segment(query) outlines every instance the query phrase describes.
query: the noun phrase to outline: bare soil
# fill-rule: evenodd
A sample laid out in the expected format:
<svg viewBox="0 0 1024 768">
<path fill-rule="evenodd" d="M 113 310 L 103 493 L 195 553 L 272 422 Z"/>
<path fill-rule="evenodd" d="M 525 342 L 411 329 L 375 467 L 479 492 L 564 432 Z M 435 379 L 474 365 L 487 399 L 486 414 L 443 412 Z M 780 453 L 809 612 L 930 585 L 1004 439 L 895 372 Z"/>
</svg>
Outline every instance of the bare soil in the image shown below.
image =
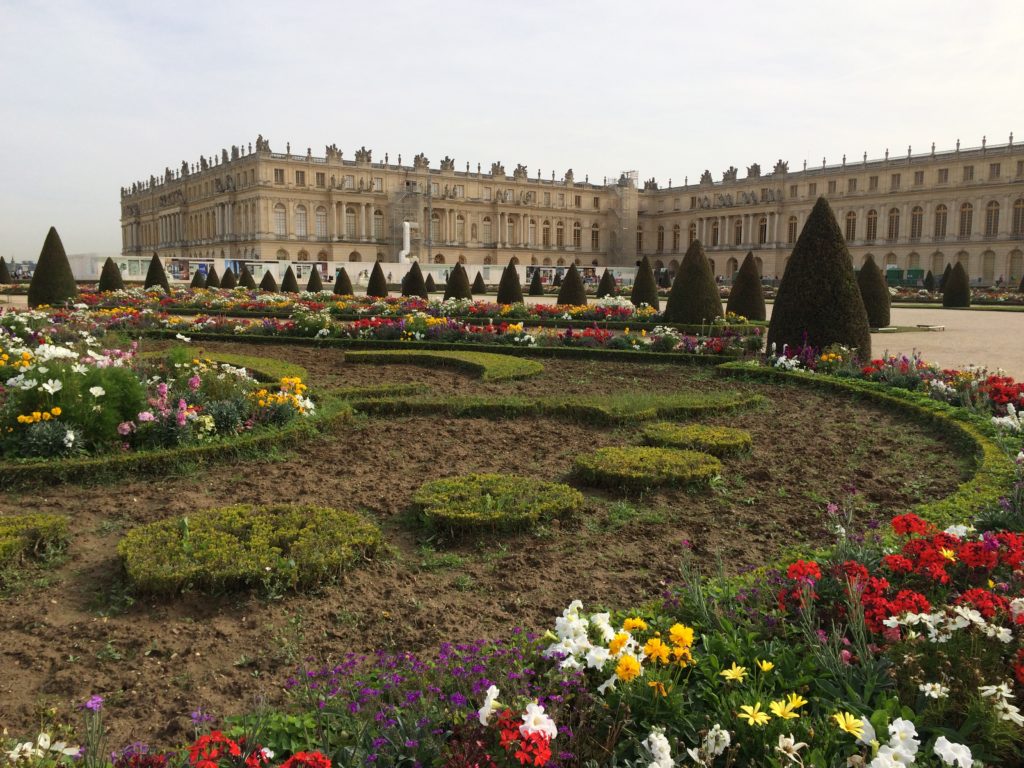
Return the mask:
<svg viewBox="0 0 1024 768">
<path fill-rule="evenodd" d="M 407 513 L 411 494 L 426 479 L 477 471 L 511 472 L 565 482 L 574 456 L 601 446 L 638 443 L 639 427 L 609 429 L 543 419 L 358 418 L 298 450 L 276 452 L 259 461 L 214 464 L 152 480 L 130 479 L 103 485 L 64 485 L 33 493 L 9 492 L 0 497 L 0 514 L 36 511 L 69 514 L 73 539 L 66 557 L 45 566 L 30 566 L 0 597 L 0 726 L 25 737 L 47 716 L 74 719 L 74 707 L 95 693 L 105 696 L 112 746 L 138 739 L 170 746 L 190 736 L 188 713 L 199 706 L 218 715 L 238 714 L 260 701 L 282 702 L 284 681 L 303 658 L 334 659 L 350 651 L 431 649 L 444 640 L 501 637 L 516 625 L 541 630 L 575 597 L 589 607 L 626 607 L 659 597 L 678 580 L 683 541 L 690 541 L 698 561 L 711 569 L 719 559 L 732 571 L 763 564 L 793 546 L 808 547 L 829 540 L 826 502 L 855 502 L 866 517 L 884 518 L 920 501 L 952 492 L 968 465 L 935 431 L 863 403 L 789 386 L 770 386 L 724 379 L 703 368 L 550 360 L 539 377 L 506 383 L 484 383 L 464 373 L 399 365 L 346 364 L 340 351 L 224 344 L 209 349 L 278 357 L 307 367 L 312 389 L 399 381 L 425 383 L 435 394 L 548 394 L 741 390 L 766 394 L 770 405 L 703 420 L 747 429 L 753 434 L 753 451 L 727 461 L 721 487 L 700 492 L 662 490 L 631 499 L 582 487 L 588 506 L 582 515 L 529 533 L 491 535 L 453 542 L 429 539 Z M 203 508 L 238 503 L 299 502 L 361 510 L 383 527 L 392 551 L 318 593 L 280 596 L 188 594 L 172 600 L 133 596 L 123 580 L 115 544 L 133 526 Z"/>
</svg>

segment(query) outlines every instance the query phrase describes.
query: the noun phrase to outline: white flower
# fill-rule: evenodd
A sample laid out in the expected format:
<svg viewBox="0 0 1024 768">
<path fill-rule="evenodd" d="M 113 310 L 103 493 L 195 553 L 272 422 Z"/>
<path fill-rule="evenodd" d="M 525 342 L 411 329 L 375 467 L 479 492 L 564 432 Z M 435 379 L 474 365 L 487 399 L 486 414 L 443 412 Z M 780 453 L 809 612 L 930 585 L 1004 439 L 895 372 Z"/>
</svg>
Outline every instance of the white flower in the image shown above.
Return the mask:
<svg viewBox="0 0 1024 768">
<path fill-rule="evenodd" d="M 192 342 L 191 341 L 191 337 L 187 337 L 180 333 L 179 333 L 177 334 L 176 334 L 175 338 L 186 343 Z"/>
<path fill-rule="evenodd" d="M 544 712 L 544 707 L 536 702 L 530 702 L 522 716 L 523 723 L 520 727 L 520 732 L 524 737 L 534 733 L 540 733 L 546 735 L 550 741 L 557 737 L 557 728 L 553 720 Z"/>
<path fill-rule="evenodd" d="M 775 750 L 794 763 L 803 764 L 798 752 L 808 745 L 803 742 L 797 743 L 792 735 L 787 736 L 780 734 L 779 736 L 778 745 Z"/>
<path fill-rule="evenodd" d="M 1011 688 L 1007 682 L 1003 682 L 993 686 L 979 686 L 978 690 L 982 697 L 990 697 L 997 696 L 1002 699 L 1009 699 L 1012 694 Z"/>
<path fill-rule="evenodd" d="M 614 689 L 616 683 L 618 679 L 617 675 L 613 675 L 609 678 L 605 682 L 598 686 L 598 690 L 599 694 L 603 695 L 610 689 Z"/>
<path fill-rule="evenodd" d="M 865 746 L 877 746 L 878 743 L 875 730 L 868 718 L 864 717 L 865 718 L 860 718 L 862 723 L 862 735 L 856 739 L 856 743 Z"/>
<path fill-rule="evenodd" d="M 89 389 L 89 393 L 95 398 L 103 397 L 106 393 L 104 388 L 99 386 L 94 386 Z"/>
<path fill-rule="evenodd" d="M 1024 726 L 1024 719 L 1018 707 L 1010 703 L 1005 699 L 1001 699 L 994 705 L 994 711 L 998 714 L 1001 719 L 1012 722 L 1019 726 Z"/>
<path fill-rule="evenodd" d="M 935 683 L 923 683 L 918 686 L 920 691 L 925 694 L 926 698 L 941 699 L 947 697 L 949 692 L 949 688 L 936 681 Z"/>
<path fill-rule="evenodd" d="M 593 646 L 586 656 L 586 661 L 588 668 L 601 669 L 609 657 L 609 650 L 602 646 Z"/>
<path fill-rule="evenodd" d="M 951 742 L 944 736 L 939 736 L 934 746 L 933 751 L 946 765 L 956 765 L 960 768 L 971 768 L 973 761 L 972 755 L 970 750 L 967 746 L 960 744 Z"/>
<path fill-rule="evenodd" d="M 642 745 L 651 753 L 653 760 L 649 767 L 660 768 L 674 768 L 675 763 L 671 756 L 671 751 L 669 743 L 664 733 L 664 729 L 659 727 L 654 727 Z"/>
<path fill-rule="evenodd" d="M 877 755 L 869 764 L 869 768 L 906 768 L 905 764 L 897 758 L 896 754 L 889 747 L 883 746 L 879 751 Z"/>
<path fill-rule="evenodd" d="M 717 722 L 706 736 L 704 742 L 704 749 L 711 756 L 716 757 L 722 754 L 731 744 L 731 738 L 730 734 L 727 730 L 723 730 Z"/>
<path fill-rule="evenodd" d="M 903 718 L 896 718 L 889 726 L 890 737 L 889 746 L 897 755 L 905 755 L 908 759 L 896 758 L 905 763 L 912 763 L 920 745 L 920 741 L 914 723 Z"/>
<path fill-rule="evenodd" d="M 1010 643 L 1013 639 L 1012 631 L 1008 628 L 1004 627 L 1000 627 L 992 624 L 988 624 L 983 627 L 983 632 L 987 637 L 995 638 L 1004 643 Z"/>
<path fill-rule="evenodd" d="M 261 748 L 261 752 L 266 760 L 268 762 L 272 760 L 275 756 L 275 754 L 271 749 L 265 748 Z"/>
<path fill-rule="evenodd" d="M 962 539 L 966 537 L 975 529 L 971 526 L 961 524 L 959 525 L 953 525 L 947 528 L 944 532 Z"/>
<path fill-rule="evenodd" d="M 494 712 L 500 706 L 496 700 L 500 692 L 497 686 L 491 685 L 487 690 L 484 704 L 478 712 L 478 714 L 481 725 L 486 726 Z"/>
<path fill-rule="evenodd" d="M 70 449 L 73 447 L 75 440 L 75 435 L 74 430 L 67 430 L 63 439 L 63 442 L 66 448 Z"/>
</svg>

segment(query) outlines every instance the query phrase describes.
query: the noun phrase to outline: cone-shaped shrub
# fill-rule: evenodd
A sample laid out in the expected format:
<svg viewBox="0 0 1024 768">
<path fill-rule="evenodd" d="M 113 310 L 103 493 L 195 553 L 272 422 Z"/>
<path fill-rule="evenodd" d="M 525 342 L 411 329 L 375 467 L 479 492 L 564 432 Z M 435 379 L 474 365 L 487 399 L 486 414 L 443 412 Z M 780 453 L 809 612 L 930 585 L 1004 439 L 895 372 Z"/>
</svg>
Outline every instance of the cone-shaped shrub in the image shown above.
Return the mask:
<svg viewBox="0 0 1024 768">
<path fill-rule="evenodd" d="M 108 257 L 105 261 L 102 269 L 98 285 L 98 292 L 109 292 L 123 289 L 124 285 L 122 276 L 120 270 L 111 257 Z"/>
<path fill-rule="evenodd" d="M 238 283 L 237 278 L 233 270 L 230 267 L 226 268 L 225 273 L 220 282 L 220 287 L 223 289 L 232 289 L 236 287 Z"/>
<path fill-rule="evenodd" d="M 424 282 L 428 293 L 436 292 L 436 284 L 432 274 L 427 274 Z"/>
<path fill-rule="evenodd" d="M 773 344 L 780 355 L 786 345 L 793 351 L 806 344 L 820 350 L 834 344 L 857 348 L 861 360 L 870 359 L 871 342 L 867 316 L 855 278 L 850 255 L 831 208 L 824 197 L 819 197 L 802 230 L 789 259 L 775 301 L 767 341 L 769 351 Z"/>
<path fill-rule="evenodd" d="M 560 288 L 563 281 L 563 277 L 561 273 L 556 272 L 556 274 L 552 282 L 552 286 Z"/>
<path fill-rule="evenodd" d="M 198 269 L 197 268 L 190 283 L 190 287 L 194 289 L 201 289 L 207 287 L 205 273 Z"/>
<path fill-rule="evenodd" d="M 867 260 L 857 275 L 857 281 L 868 319 L 869 327 L 874 328 L 880 328 L 888 326 L 890 322 L 890 296 L 885 278 L 874 261 L 870 254 Z"/>
<path fill-rule="evenodd" d="M 162 288 L 166 293 L 170 293 L 170 286 L 162 262 L 156 253 L 154 253 L 148 268 L 144 284 L 144 289 L 158 288 Z"/>
<path fill-rule="evenodd" d="M 461 264 L 456 264 L 450 273 L 446 283 L 444 295 L 444 301 L 451 298 L 460 299 L 472 299 L 472 292 L 467 273 Z"/>
<path fill-rule="evenodd" d="M 211 264 L 206 276 L 206 280 L 205 284 L 206 288 L 212 289 L 221 287 L 221 280 L 213 264 Z"/>
<path fill-rule="evenodd" d="M 471 287 L 471 293 L 474 295 L 481 295 L 486 293 L 487 289 L 481 272 L 478 271 Z"/>
<path fill-rule="evenodd" d="M 257 286 L 253 277 L 247 266 L 243 264 L 241 270 L 241 274 L 239 280 L 239 285 L 250 290 L 256 290 Z"/>
<path fill-rule="evenodd" d="M 735 277 L 727 304 L 726 312 L 744 316 L 749 320 L 762 321 L 766 320 L 766 309 L 762 284 L 753 253 L 749 251 Z"/>
<path fill-rule="evenodd" d="M 695 239 L 689 246 L 677 272 L 666 303 L 663 319 L 669 322 L 693 324 L 708 324 L 722 315 L 722 306 L 717 285 L 700 241 Z"/>
<path fill-rule="evenodd" d="M 374 264 L 368 283 L 366 291 L 366 295 L 372 297 L 388 297 L 388 291 L 387 282 L 383 270 L 379 261 Z"/>
<path fill-rule="evenodd" d="M 299 287 L 292 267 L 289 265 L 286 270 L 281 282 L 281 293 L 299 293 Z"/>
<path fill-rule="evenodd" d="M 0 257 L 0 285 L 12 284 L 13 280 L 7 265 L 3 257 Z"/>
<path fill-rule="evenodd" d="M 415 296 L 427 299 L 428 297 L 426 284 L 418 261 L 414 261 L 403 281 L 402 288 L 402 296 Z"/>
<path fill-rule="evenodd" d="M 28 307 L 44 305 L 58 306 L 67 300 L 78 296 L 77 286 L 61 241 L 55 228 L 51 227 L 44 242 L 28 291 Z"/>
<path fill-rule="evenodd" d="M 497 303 L 507 305 L 519 303 L 523 303 L 524 301 L 521 285 L 517 269 L 514 265 L 510 263 L 506 267 L 503 272 L 498 288 Z"/>
<path fill-rule="evenodd" d="M 615 296 L 617 288 L 614 277 L 606 267 L 602 276 L 597 289 L 597 298 L 602 298 L 608 296 Z"/>
<path fill-rule="evenodd" d="M 259 290 L 266 292 L 275 293 L 279 292 L 279 287 L 272 270 L 265 271 L 265 273 L 259 285 Z"/>
<path fill-rule="evenodd" d="M 1024 276 L 1022 276 L 1022 278 L 1017 290 L 1018 290 L 1019 293 L 1024 293 Z"/>
<path fill-rule="evenodd" d="M 535 269 L 529 286 L 528 295 L 533 296 L 544 296 L 544 291 L 541 276 L 541 272 L 539 268 Z"/>
<path fill-rule="evenodd" d="M 350 278 L 349 277 L 345 268 L 341 266 L 335 280 L 334 291 L 334 295 L 353 295 L 354 293 Z"/>
<path fill-rule="evenodd" d="M 584 284 L 575 264 L 570 267 L 564 278 L 555 303 L 562 305 L 568 305 L 583 306 L 587 305 L 587 298 Z"/>
<path fill-rule="evenodd" d="M 933 292 L 935 291 L 936 283 L 933 273 L 929 269 L 923 281 L 923 288 L 928 291 Z"/>
<path fill-rule="evenodd" d="M 657 310 L 661 309 L 657 286 L 651 265 L 648 259 L 645 255 L 638 268 L 630 299 L 633 304 L 638 307 L 642 304 L 647 304 Z"/>
<path fill-rule="evenodd" d="M 952 269 L 943 294 L 943 308 L 965 308 L 971 305 L 969 281 L 967 273 L 960 261 Z"/>
<path fill-rule="evenodd" d="M 306 291 L 309 292 L 315 293 L 323 291 L 323 284 L 318 267 L 314 266 L 309 276 L 306 287 Z"/>
<path fill-rule="evenodd" d="M 946 286 L 947 282 L 951 274 L 952 270 L 952 265 L 949 263 L 947 263 L 939 282 L 939 291 L 944 293 Z"/>
</svg>

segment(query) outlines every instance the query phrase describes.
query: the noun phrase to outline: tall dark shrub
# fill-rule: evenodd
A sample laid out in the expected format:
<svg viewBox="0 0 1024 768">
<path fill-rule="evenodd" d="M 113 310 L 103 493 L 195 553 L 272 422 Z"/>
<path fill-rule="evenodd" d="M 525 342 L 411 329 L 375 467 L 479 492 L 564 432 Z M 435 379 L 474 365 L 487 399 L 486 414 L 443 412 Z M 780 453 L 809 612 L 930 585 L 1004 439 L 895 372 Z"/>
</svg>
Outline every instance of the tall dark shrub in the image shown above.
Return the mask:
<svg viewBox="0 0 1024 768">
<path fill-rule="evenodd" d="M 867 316 L 853 272 L 850 254 L 830 206 L 824 197 L 820 197 L 812 210 L 794 247 L 777 293 L 767 340 L 769 351 L 773 344 L 779 354 L 787 344 L 792 351 L 806 344 L 817 349 L 823 349 L 833 344 L 856 348 L 862 361 L 870 358 L 871 342 Z"/>
<path fill-rule="evenodd" d="M 239 285 L 250 290 L 256 290 L 257 286 L 252 274 L 248 268 L 244 263 L 241 268 L 241 274 L 239 280 Z"/>
<path fill-rule="evenodd" d="M 722 306 L 717 285 L 700 241 L 695 239 L 688 248 L 678 269 L 666 303 L 663 319 L 669 322 L 692 324 L 707 324 L 722 315 Z"/>
<path fill-rule="evenodd" d="M 380 298 L 389 296 L 388 291 L 387 282 L 380 263 L 378 260 L 374 265 L 368 283 L 366 291 L 367 296 Z"/>
<path fill-rule="evenodd" d="M 425 286 L 427 290 L 428 294 L 431 293 L 436 292 L 436 284 L 432 274 L 427 273 L 425 280 Z"/>
<path fill-rule="evenodd" d="M 614 277 L 606 267 L 602 276 L 597 289 L 597 298 L 602 298 L 608 296 L 615 296 L 617 288 Z"/>
<path fill-rule="evenodd" d="M 874 261 L 873 257 L 870 256 L 857 274 L 857 281 L 868 319 L 869 327 L 874 328 L 880 328 L 888 326 L 890 322 L 890 296 L 885 278 Z"/>
<path fill-rule="evenodd" d="M 308 292 L 317 293 L 323 291 L 323 284 L 318 267 L 314 266 L 307 281 L 306 290 Z"/>
<path fill-rule="evenodd" d="M 286 270 L 281 282 L 281 293 L 299 293 L 299 288 L 298 283 L 291 265 L 289 265 Z"/>
<path fill-rule="evenodd" d="M 923 281 L 923 288 L 931 293 L 935 291 L 936 284 L 934 276 L 930 269 L 928 270 L 925 277 Z"/>
<path fill-rule="evenodd" d="M 272 268 L 271 270 L 266 271 L 259 285 L 259 290 L 266 292 L 275 293 L 279 292 L 279 287 L 276 279 L 274 276 Z"/>
<path fill-rule="evenodd" d="M 952 271 L 952 264 L 947 263 L 939 282 L 939 291 L 944 292 L 948 281 Z"/>
<path fill-rule="evenodd" d="M 190 282 L 190 287 L 194 289 L 199 289 L 206 288 L 206 275 L 203 271 L 196 269 Z"/>
<path fill-rule="evenodd" d="M 556 272 L 555 276 L 552 282 L 552 287 L 560 288 L 563 280 L 563 276 L 560 272 Z"/>
<path fill-rule="evenodd" d="M 1024 293 L 1024 276 L 1022 276 L 1022 278 L 1017 290 L 1018 290 L 1019 293 Z"/>
<path fill-rule="evenodd" d="M 943 293 L 943 308 L 963 308 L 970 307 L 971 303 L 969 280 L 967 273 L 961 262 L 957 262 L 952 268 Z"/>
<path fill-rule="evenodd" d="M 472 299 L 472 294 L 467 272 L 462 265 L 457 263 L 450 273 L 445 287 L 444 300 L 452 298 L 459 299 Z"/>
<path fill-rule="evenodd" d="M 761 321 L 766 320 L 766 310 L 763 289 L 755 258 L 749 251 L 735 277 L 727 304 L 727 313 L 732 313 L 743 316 L 750 320 Z"/>
<path fill-rule="evenodd" d="M 205 285 L 206 288 L 221 288 L 221 281 L 214 265 L 211 264 L 206 276 Z"/>
<path fill-rule="evenodd" d="M 564 278 L 556 300 L 557 304 L 586 306 L 588 303 L 584 284 L 575 264 L 570 267 Z"/>
<path fill-rule="evenodd" d="M 341 267 L 339 270 L 335 280 L 334 291 L 333 291 L 335 295 L 353 295 L 354 293 L 353 288 L 345 267 Z"/>
<path fill-rule="evenodd" d="M 525 302 L 524 301 L 522 289 L 517 269 L 511 262 L 504 269 L 498 288 L 497 299 L 497 303 L 507 305 Z"/>
<path fill-rule="evenodd" d="M 487 290 L 485 282 L 480 271 L 478 271 L 471 287 L 471 293 L 474 295 L 480 295 L 485 294 Z"/>
<path fill-rule="evenodd" d="M 13 280 L 7 265 L 3 257 L 0 257 L 0 285 L 5 285 L 12 284 Z"/>
<path fill-rule="evenodd" d="M 402 288 L 402 296 L 415 296 L 427 299 L 428 297 L 427 289 L 421 268 L 418 261 L 414 261 L 403 281 Z"/>
<path fill-rule="evenodd" d="M 541 277 L 541 272 L 539 268 L 535 269 L 529 286 L 528 295 L 533 296 L 544 296 L 544 290 Z"/>
<path fill-rule="evenodd" d="M 220 287 L 223 289 L 232 289 L 236 287 L 238 282 L 234 272 L 230 267 L 226 267 L 225 273 L 220 282 Z"/>
<path fill-rule="evenodd" d="M 108 292 L 124 289 L 123 279 L 120 270 L 111 257 L 108 257 L 104 263 L 99 280 L 98 287 L 98 292 Z"/>
<path fill-rule="evenodd" d="M 44 305 L 56 306 L 78 296 L 77 286 L 61 240 L 55 228 L 51 227 L 44 242 L 28 291 L 28 307 Z"/>
<path fill-rule="evenodd" d="M 648 258 L 644 256 L 638 268 L 630 299 L 633 304 L 638 307 L 642 304 L 647 304 L 656 310 L 660 310 L 660 300 L 653 270 Z"/>
<path fill-rule="evenodd" d="M 144 284 L 144 289 L 156 288 L 158 287 L 163 289 L 165 293 L 170 293 L 170 287 L 162 262 L 155 251 L 148 268 Z"/>
</svg>

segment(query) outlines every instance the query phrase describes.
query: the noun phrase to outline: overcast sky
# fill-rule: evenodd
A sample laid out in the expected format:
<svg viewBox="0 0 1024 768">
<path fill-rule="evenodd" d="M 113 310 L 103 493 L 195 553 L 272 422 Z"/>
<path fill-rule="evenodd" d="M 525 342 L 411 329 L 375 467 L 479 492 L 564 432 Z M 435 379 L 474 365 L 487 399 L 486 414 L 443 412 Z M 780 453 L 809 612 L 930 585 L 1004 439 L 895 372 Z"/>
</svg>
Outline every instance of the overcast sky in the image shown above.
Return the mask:
<svg viewBox="0 0 1024 768">
<path fill-rule="evenodd" d="M 696 179 L 708 167 L 717 181 L 725 168 L 759 162 L 766 171 L 781 157 L 793 168 L 852 158 L 937 148 L 1006 142 L 1011 130 L 1024 142 L 1024 1 L 748 2 L 538 1 L 352 2 L 141 2 L 0 0 L 0 256 L 36 259 L 49 225 L 56 225 L 68 253 L 120 251 L 119 187 L 265 135 L 275 151 L 312 149 L 317 156 L 335 142 L 348 159 L 364 144 L 377 159 L 426 153 L 434 168 L 447 153 L 460 169 L 501 160 L 509 171 L 519 162 L 549 178 L 571 169 L 596 181 L 632 168 L 662 185 Z"/>
</svg>

